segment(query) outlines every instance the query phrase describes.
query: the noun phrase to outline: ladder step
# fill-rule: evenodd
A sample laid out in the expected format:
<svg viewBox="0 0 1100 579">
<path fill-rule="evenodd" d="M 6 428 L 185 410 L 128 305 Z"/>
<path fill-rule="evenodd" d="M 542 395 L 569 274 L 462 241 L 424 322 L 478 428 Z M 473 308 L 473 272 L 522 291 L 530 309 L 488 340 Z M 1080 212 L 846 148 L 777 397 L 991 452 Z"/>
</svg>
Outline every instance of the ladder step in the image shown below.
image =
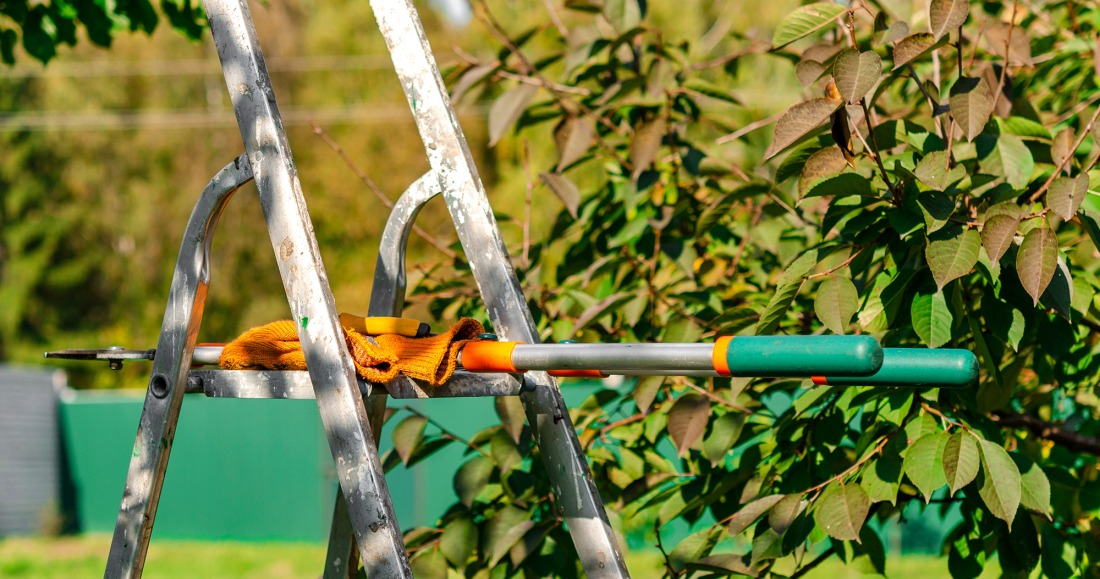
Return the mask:
<svg viewBox="0 0 1100 579">
<path fill-rule="evenodd" d="M 187 393 L 201 393 L 209 397 L 224 398 L 287 399 L 314 399 L 313 387 L 308 371 L 230 370 L 192 370 L 188 376 Z M 400 376 L 386 385 L 387 394 L 397 399 L 475 397 L 518 396 L 524 388 L 524 379 L 508 374 L 486 373 L 474 373 L 458 371 L 443 385 L 436 387 L 423 385 L 405 376 Z M 359 387 L 363 395 L 370 395 L 370 383 L 358 379 Z"/>
</svg>

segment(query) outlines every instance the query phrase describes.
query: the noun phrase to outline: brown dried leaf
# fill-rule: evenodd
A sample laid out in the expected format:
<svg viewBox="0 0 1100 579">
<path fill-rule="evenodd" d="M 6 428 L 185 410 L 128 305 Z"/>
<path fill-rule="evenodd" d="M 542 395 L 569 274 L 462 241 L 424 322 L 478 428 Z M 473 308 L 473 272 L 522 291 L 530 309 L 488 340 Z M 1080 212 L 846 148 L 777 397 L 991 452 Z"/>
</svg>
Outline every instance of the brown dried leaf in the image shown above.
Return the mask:
<svg viewBox="0 0 1100 579">
<path fill-rule="evenodd" d="M 670 410 L 668 417 L 668 431 L 676 446 L 678 454 L 682 456 L 703 434 L 706 428 L 711 409 L 709 400 L 702 396 L 694 393 L 687 393 L 678 398 Z"/>
</svg>

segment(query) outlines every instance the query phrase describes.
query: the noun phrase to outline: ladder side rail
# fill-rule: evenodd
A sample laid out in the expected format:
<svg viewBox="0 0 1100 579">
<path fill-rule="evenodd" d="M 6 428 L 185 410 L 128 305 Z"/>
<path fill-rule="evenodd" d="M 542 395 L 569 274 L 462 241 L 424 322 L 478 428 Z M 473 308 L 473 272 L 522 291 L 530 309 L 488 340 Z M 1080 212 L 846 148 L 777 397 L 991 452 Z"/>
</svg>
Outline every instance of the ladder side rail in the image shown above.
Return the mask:
<svg viewBox="0 0 1100 579">
<path fill-rule="evenodd" d="M 392 208 L 380 240 L 368 312 L 368 316 L 400 317 L 403 310 L 406 285 L 406 249 L 415 219 L 425 204 L 439 192 L 438 181 L 430 170 L 406 189 Z M 324 577 L 328 579 L 341 578 L 356 570 L 343 568 L 339 563 L 354 558 L 350 522 L 346 516 L 334 516 L 331 526 Z M 378 388 L 366 400 L 368 415 L 375 439 L 379 440 L 385 415 L 387 388 Z M 411 380 L 402 376 L 389 385 L 398 389 L 398 397 L 420 397 L 413 394 L 436 394 L 432 392 L 425 392 Z M 340 513 L 347 509 L 344 497 L 338 494 L 333 513 Z M 452 384 L 445 389 L 456 390 Z"/>
<path fill-rule="evenodd" d="M 342 491 L 348 502 L 350 520 L 355 531 L 363 564 L 371 577 L 412 577 L 411 571 L 356 377 L 354 367 L 347 348 L 284 128 L 246 0 L 204 0 L 204 4 L 249 161 L 255 174 L 259 196 L 293 319 L 296 325 Z"/>
<path fill-rule="evenodd" d="M 486 194 L 416 12 L 411 0 L 371 0 L 371 4 L 423 141 L 431 167 L 439 181 L 448 208 L 497 334 L 508 340 L 539 343 L 537 331 L 499 231 Z M 532 389 L 520 395 L 552 483 L 586 574 L 590 577 L 629 577 L 617 538 L 609 522 L 556 381 L 544 372 L 529 372 L 524 379 Z"/>
<path fill-rule="evenodd" d="M 184 393 L 187 388 L 188 375 L 206 298 L 209 279 L 209 249 L 214 230 L 223 209 L 234 193 L 252 178 L 251 166 L 242 155 L 219 171 L 208 184 L 192 212 L 185 230 L 172 280 L 152 369 L 152 376 L 145 400 L 106 566 L 105 577 L 141 577 Z"/>
</svg>

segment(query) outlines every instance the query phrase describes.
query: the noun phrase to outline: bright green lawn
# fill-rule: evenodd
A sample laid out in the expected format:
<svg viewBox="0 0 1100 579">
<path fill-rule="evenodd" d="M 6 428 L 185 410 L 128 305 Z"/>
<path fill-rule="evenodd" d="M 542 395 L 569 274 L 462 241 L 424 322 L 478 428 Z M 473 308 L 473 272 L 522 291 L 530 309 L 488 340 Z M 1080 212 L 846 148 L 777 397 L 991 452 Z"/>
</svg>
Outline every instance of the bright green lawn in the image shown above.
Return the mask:
<svg viewBox="0 0 1100 579">
<path fill-rule="evenodd" d="M 250 577 L 279 578 L 320 577 L 325 546 L 314 544 L 257 543 L 190 541 L 153 541 L 149 553 L 144 577 L 151 579 L 166 578 L 227 578 Z M 110 536 L 94 535 L 55 539 L 33 538 L 0 538 L 0 577 L 9 578 L 25 577 L 39 579 L 72 579 L 101 577 L 110 541 Z M 922 578 L 947 577 L 946 560 L 927 556 L 909 556 L 887 560 L 888 576 Z M 657 553 L 641 552 L 628 555 L 628 564 L 634 578 L 641 579 L 662 577 L 661 558 Z M 828 579 L 854 578 L 862 576 L 844 567 L 840 562 L 830 561 L 806 576 Z M 996 571 L 991 564 L 982 577 L 996 577 Z"/>
</svg>

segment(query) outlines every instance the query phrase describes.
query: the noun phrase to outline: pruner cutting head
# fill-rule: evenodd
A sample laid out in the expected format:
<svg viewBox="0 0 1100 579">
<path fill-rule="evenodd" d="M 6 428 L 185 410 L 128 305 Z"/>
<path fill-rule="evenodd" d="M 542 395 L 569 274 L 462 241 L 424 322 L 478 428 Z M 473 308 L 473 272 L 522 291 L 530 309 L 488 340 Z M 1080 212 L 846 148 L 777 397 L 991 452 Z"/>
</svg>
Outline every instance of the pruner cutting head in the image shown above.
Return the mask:
<svg viewBox="0 0 1100 579">
<path fill-rule="evenodd" d="M 121 370 L 123 361 L 153 360 L 155 353 L 155 349 L 141 350 L 130 350 L 116 346 L 103 349 L 71 349 L 44 353 L 44 358 L 79 360 L 106 360 L 112 370 Z"/>
</svg>

